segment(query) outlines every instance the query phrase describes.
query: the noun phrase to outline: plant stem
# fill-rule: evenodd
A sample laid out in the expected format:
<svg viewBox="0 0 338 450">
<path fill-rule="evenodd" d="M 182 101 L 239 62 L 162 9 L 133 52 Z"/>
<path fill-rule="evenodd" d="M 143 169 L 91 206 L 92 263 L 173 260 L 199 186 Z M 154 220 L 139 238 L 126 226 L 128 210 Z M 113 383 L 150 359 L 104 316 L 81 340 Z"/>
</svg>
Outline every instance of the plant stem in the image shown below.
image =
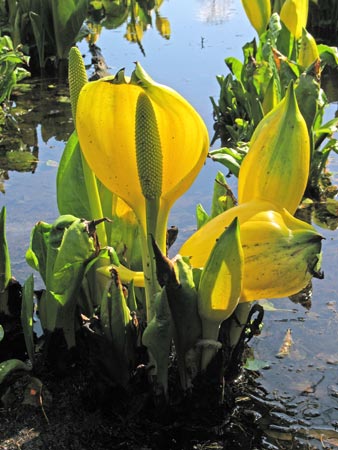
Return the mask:
<svg viewBox="0 0 338 450">
<path fill-rule="evenodd" d="M 161 290 L 157 280 L 156 265 L 152 243 L 151 236 L 156 237 L 158 228 L 157 221 L 159 210 L 159 198 L 154 199 L 145 199 L 146 209 L 146 231 L 140 224 L 140 233 L 142 249 L 142 258 L 145 283 L 146 303 L 147 321 L 150 322 L 154 315 L 154 308 L 155 294 Z"/>
<path fill-rule="evenodd" d="M 90 209 L 92 215 L 91 219 L 98 219 L 103 218 L 103 214 L 101 204 L 101 200 L 99 194 L 95 175 L 93 171 L 89 167 L 87 163 L 82 152 L 81 153 L 82 164 L 87 193 L 89 201 Z M 107 246 L 107 238 L 105 226 L 104 221 L 97 226 L 96 230 L 99 241 L 101 246 Z"/>
<path fill-rule="evenodd" d="M 245 302 L 243 303 L 239 303 L 234 313 L 237 319 L 231 321 L 230 332 L 230 347 L 233 348 L 237 345 L 244 327 L 246 326 L 248 317 L 252 306 L 251 302 Z"/>
<path fill-rule="evenodd" d="M 216 342 L 218 341 L 219 327 L 220 324 L 218 322 L 202 319 L 202 331 L 203 341 L 210 341 L 209 343 L 205 342 L 205 344 L 202 349 L 201 364 L 201 370 L 205 371 L 208 365 L 216 354 L 218 349 L 217 350 Z"/>
</svg>

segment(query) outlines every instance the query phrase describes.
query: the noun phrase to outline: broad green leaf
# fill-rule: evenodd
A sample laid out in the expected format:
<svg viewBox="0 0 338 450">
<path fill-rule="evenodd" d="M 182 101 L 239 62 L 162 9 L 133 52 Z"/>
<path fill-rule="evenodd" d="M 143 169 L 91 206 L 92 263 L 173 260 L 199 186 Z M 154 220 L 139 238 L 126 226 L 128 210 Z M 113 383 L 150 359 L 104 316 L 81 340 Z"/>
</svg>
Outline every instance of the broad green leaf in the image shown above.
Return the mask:
<svg viewBox="0 0 338 450">
<path fill-rule="evenodd" d="M 77 217 L 93 220 L 99 219 L 105 216 L 110 218 L 112 211 L 112 195 L 97 179 L 88 166 L 82 154 L 76 131 L 74 131 L 70 137 L 63 152 L 59 166 L 57 176 L 57 201 L 60 214 L 72 214 Z M 98 225 L 98 235 L 101 245 L 107 245 L 107 237 L 109 237 L 111 232 L 111 223 L 102 223 Z"/>
<path fill-rule="evenodd" d="M 225 62 L 227 65 L 232 74 L 239 80 L 241 80 L 242 75 L 243 65 L 241 61 L 234 57 L 229 57 L 225 59 Z"/>
<path fill-rule="evenodd" d="M 81 282 L 85 271 L 85 267 L 89 260 L 95 256 L 95 250 L 94 241 L 87 231 L 85 222 L 78 219 L 64 230 L 61 243 L 55 258 L 53 268 L 53 278 L 47 281 L 50 289 L 57 300 L 64 306 L 67 302 L 71 300 L 72 293 L 79 289 L 79 279 Z M 51 235 L 55 231 L 51 230 Z"/>
<path fill-rule="evenodd" d="M 81 217 L 87 219 L 87 220 L 94 219 L 91 215 L 91 210 L 83 171 L 81 150 L 76 132 L 74 131 L 70 137 L 63 152 L 60 162 L 57 174 L 57 202 L 59 211 L 61 215 L 66 214 L 72 214 L 77 217 Z"/>
<path fill-rule="evenodd" d="M 52 225 L 40 221 L 36 224 L 31 233 L 31 237 L 30 246 L 26 253 L 26 260 L 29 265 L 35 270 L 39 271 L 43 281 L 46 285 L 47 271 L 47 257 L 49 237 Z"/>
<path fill-rule="evenodd" d="M 34 280 L 33 275 L 30 275 L 25 282 L 23 286 L 22 295 L 21 323 L 23 329 L 25 342 L 28 355 L 31 362 L 34 363 L 34 352 L 35 352 L 33 332 L 33 322 L 34 300 Z"/>
<path fill-rule="evenodd" d="M 52 8 L 54 31 L 58 59 L 66 59 L 70 48 L 75 42 L 75 40 L 87 15 L 88 1 L 86 0 L 52 0 Z"/>
<path fill-rule="evenodd" d="M 0 343 L 4 337 L 4 330 L 1 324 L 0 325 Z"/>
<path fill-rule="evenodd" d="M 318 107 L 318 97 L 320 89 L 321 89 L 319 83 L 315 80 L 313 76 L 309 75 L 301 75 L 297 86 L 295 91 L 300 111 L 306 122 L 310 134 L 317 113 Z"/>
<path fill-rule="evenodd" d="M 319 44 L 318 47 L 318 53 L 319 51 L 321 61 L 330 66 L 336 68 L 338 64 L 338 51 L 337 47 L 331 47 L 323 44 Z"/>
<path fill-rule="evenodd" d="M 31 241 L 31 246 L 27 256 L 28 260 L 33 267 L 38 268 L 45 282 L 46 289 L 39 302 L 39 313 L 43 329 L 52 332 L 57 328 L 62 328 L 69 348 L 75 345 L 75 317 L 78 293 L 80 289 L 85 272 L 86 266 L 96 255 L 95 243 L 91 233 L 95 231 L 94 225 L 70 215 L 62 215 L 51 225 L 38 223 L 33 231 Z"/>
<path fill-rule="evenodd" d="M 231 153 L 231 149 L 221 148 L 223 149 L 218 149 L 221 151 L 214 151 L 210 152 L 210 156 L 213 161 L 216 161 L 222 164 L 229 169 L 229 171 L 235 175 L 237 177 L 238 177 L 241 161 L 233 155 L 235 153 Z"/>
</svg>

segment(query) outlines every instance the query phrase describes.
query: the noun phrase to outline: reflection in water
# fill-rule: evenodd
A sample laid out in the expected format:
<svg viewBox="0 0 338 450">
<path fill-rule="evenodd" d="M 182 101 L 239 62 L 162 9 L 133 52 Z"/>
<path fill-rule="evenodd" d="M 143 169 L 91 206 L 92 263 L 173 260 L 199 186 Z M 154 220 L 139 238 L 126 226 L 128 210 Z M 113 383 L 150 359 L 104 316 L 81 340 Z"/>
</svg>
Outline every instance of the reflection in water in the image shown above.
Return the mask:
<svg viewBox="0 0 338 450">
<path fill-rule="evenodd" d="M 116 29 L 125 26 L 125 39 L 132 43 L 136 43 L 139 47 L 144 56 L 146 50 L 143 48 L 142 41 L 144 34 L 149 27 L 155 26 L 160 35 L 165 39 L 170 39 L 171 28 L 168 18 L 164 17 L 160 14 L 160 10 L 163 0 L 143 0 L 145 1 L 132 0 L 128 3 L 123 1 L 108 2 L 105 0 L 93 2 L 87 22 L 88 29 L 88 33 L 87 39 L 90 44 L 96 43 L 103 27 L 107 29 Z"/>
<path fill-rule="evenodd" d="M 204 22 L 215 24 L 221 24 L 226 21 L 230 19 L 234 13 L 233 0 L 199 0 L 200 6 L 198 10 L 197 15 L 198 19 Z"/>
<path fill-rule="evenodd" d="M 5 182 L 10 178 L 9 171 L 34 173 L 38 164 L 39 156 L 39 134 L 45 144 L 51 139 L 62 142 L 68 139 L 73 130 L 67 84 L 59 80 L 49 79 L 32 79 L 27 82 L 30 86 L 29 92 L 17 95 L 15 99 L 15 107 L 11 111 L 12 119 L 7 127 L 3 129 L 0 141 L 0 192 L 5 193 Z"/>
</svg>

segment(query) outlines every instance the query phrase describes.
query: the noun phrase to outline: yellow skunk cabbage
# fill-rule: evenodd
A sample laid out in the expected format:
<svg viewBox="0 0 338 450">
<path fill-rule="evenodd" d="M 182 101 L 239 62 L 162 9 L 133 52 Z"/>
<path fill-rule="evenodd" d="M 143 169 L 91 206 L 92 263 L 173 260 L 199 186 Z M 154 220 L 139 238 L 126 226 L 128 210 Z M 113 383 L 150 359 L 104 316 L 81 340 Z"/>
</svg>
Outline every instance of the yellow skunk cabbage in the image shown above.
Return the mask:
<svg viewBox="0 0 338 450">
<path fill-rule="evenodd" d="M 209 140 L 207 129 L 202 119 L 190 104 L 174 90 L 154 82 L 144 71 L 138 63 L 129 84 L 121 76 L 105 78 L 85 85 L 81 92 L 78 100 L 76 125 L 82 150 L 89 165 L 105 186 L 125 201 L 133 210 L 145 230 L 145 200 L 158 201 L 160 218 L 165 222 L 170 208 L 177 198 L 188 189 L 202 167 L 207 155 Z"/>
<path fill-rule="evenodd" d="M 298 39 L 302 36 L 302 29 L 306 27 L 307 23 L 308 15 L 309 0 L 286 0 L 283 5 L 280 12 L 280 16 L 281 20 L 295 38 Z"/>
<path fill-rule="evenodd" d="M 249 151 L 241 166 L 238 179 L 238 199 L 240 204 L 255 199 L 259 199 L 271 202 L 279 208 L 285 208 L 293 215 L 302 199 L 308 181 L 310 162 L 310 140 L 306 123 L 298 107 L 292 83 L 290 83 L 285 97 L 279 104 L 264 117 L 255 130 L 251 139 Z"/>
<path fill-rule="evenodd" d="M 240 233 L 244 256 L 244 263 L 243 286 L 241 294 L 241 302 L 257 300 L 263 298 L 276 298 L 291 295 L 298 292 L 306 286 L 316 269 L 319 258 L 321 237 L 311 225 L 295 218 L 285 210 L 277 211 L 274 205 L 264 202 L 253 200 L 230 209 L 214 218 L 196 232 L 184 243 L 179 251 L 180 255 L 189 256 L 192 266 L 197 268 L 205 266 L 207 259 L 216 241 L 222 233 L 225 227 L 228 227 L 234 218 L 238 217 L 240 225 Z"/>
<path fill-rule="evenodd" d="M 301 41 L 299 53 L 298 58 L 298 62 L 302 68 L 306 69 L 308 67 L 320 58 L 318 49 L 316 41 L 312 35 L 305 29 L 303 27 Z"/>
<path fill-rule="evenodd" d="M 146 282 L 147 312 L 148 321 L 153 317 L 155 296 L 159 290 L 150 236 L 154 237 L 163 254 L 166 250 L 166 235 L 168 214 L 172 205 L 190 186 L 202 167 L 207 155 L 209 144 L 208 131 L 202 119 L 192 106 L 180 95 L 172 89 L 154 82 L 146 73 L 138 63 L 130 80 L 126 80 L 122 70 L 114 77 L 108 77 L 86 84 L 82 89 L 78 99 L 76 115 L 76 127 L 82 151 L 89 166 L 96 176 L 108 189 L 119 197 L 134 211 L 139 224 L 140 240 L 142 248 L 142 264 Z"/>
<path fill-rule="evenodd" d="M 257 32 L 259 36 L 266 31 L 267 26 L 269 22 L 271 14 L 271 4 L 270 0 L 242 0 L 242 4 L 245 10 L 247 16 L 251 24 Z"/>
</svg>

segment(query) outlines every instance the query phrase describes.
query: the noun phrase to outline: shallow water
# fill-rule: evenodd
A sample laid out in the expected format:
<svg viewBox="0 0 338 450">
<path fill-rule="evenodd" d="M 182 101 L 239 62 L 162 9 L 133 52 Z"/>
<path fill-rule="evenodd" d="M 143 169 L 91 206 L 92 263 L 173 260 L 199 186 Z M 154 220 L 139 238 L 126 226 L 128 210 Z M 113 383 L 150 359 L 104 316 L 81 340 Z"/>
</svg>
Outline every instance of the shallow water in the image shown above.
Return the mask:
<svg viewBox="0 0 338 450">
<path fill-rule="evenodd" d="M 338 285 L 336 273 L 338 265 L 337 232 L 319 228 L 326 239 L 323 243 L 323 268 L 326 280 L 313 280 L 312 309 L 307 309 L 286 299 L 271 301 L 277 311 L 266 311 L 263 332 L 252 344 L 256 358 L 267 362 L 257 381 L 268 393 L 266 400 L 276 400 L 283 405 L 284 412 L 272 411 L 258 422 L 267 432 L 267 442 L 279 440 L 279 448 L 325 448 L 338 448 Z M 155 80 L 175 88 L 192 103 L 206 121 L 211 137 L 213 133 L 212 107 L 208 96 L 219 97 L 216 75 L 226 73 L 224 58 L 231 55 L 242 59 L 241 47 L 256 35 L 243 15 L 239 0 L 170 0 L 163 3 L 160 10 L 161 15 L 168 18 L 171 24 L 171 40 L 164 40 L 154 27 L 147 30 L 142 40 L 145 56 L 141 52 L 138 46 L 125 40 L 125 25 L 118 29 L 103 31 L 97 43 L 100 47 L 112 74 L 124 66 L 128 75 L 132 72 L 134 61 L 139 61 Z M 32 110 L 27 124 L 30 148 L 38 155 L 38 163 L 33 173 L 10 171 L 4 183 L 5 193 L 0 194 L 0 206 L 7 205 L 7 233 L 11 255 L 13 274 L 22 282 L 31 272 L 24 261 L 24 255 L 29 243 L 30 230 L 37 220 L 51 222 L 58 216 L 55 193 L 55 180 L 58 164 L 66 139 L 72 128 L 70 107 L 65 98 L 66 86 L 56 80 L 43 80 L 34 87 L 35 101 L 29 106 Z M 223 170 L 221 165 L 208 161 L 197 180 L 184 197 L 177 202 L 171 214 L 169 225 L 176 225 L 180 228 L 179 242 L 184 240 L 195 227 L 195 205 L 200 202 L 209 210 L 213 181 L 218 170 Z M 283 359 L 276 357 L 288 329 L 291 329 L 293 343 L 289 354 Z M 90 64 L 90 55 L 85 41 L 79 45 L 85 55 L 86 63 Z M 336 108 L 334 104 L 327 112 L 327 117 L 332 118 Z M 330 163 L 331 169 L 337 173 L 337 163 L 333 158 Z M 301 446 L 297 447 L 292 438 L 299 436 Z M 236 180 L 232 177 L 228 182 L 236 190 Z"/>
</svg>

